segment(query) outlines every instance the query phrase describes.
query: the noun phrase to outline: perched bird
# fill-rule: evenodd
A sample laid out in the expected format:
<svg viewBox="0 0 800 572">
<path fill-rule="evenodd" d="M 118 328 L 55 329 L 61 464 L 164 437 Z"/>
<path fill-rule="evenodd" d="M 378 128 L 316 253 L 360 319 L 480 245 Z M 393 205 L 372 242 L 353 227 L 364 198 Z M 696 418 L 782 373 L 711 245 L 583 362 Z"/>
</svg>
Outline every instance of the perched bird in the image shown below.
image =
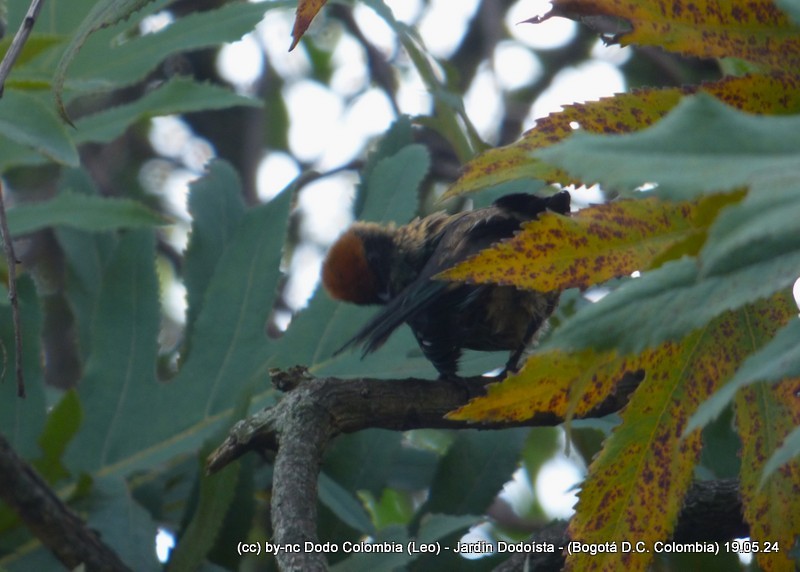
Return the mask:
<svg viewBox="0 0 800 572">
<path fill-rule="evenodd" d="M 513 370 L 525 349 L 533 340 L 555 308 L 560 292 L 544 293 L 491 284 L 479 285 L 436 280 L 432 277 L 504 239 L 512 237 L 525 221 L 534 220 L 547 210 L 562 214 L 569 214 L 570 194 L 563 191 L 546 198 L 528 194 L 512 194 L 500 198 L 488 207 L 452 215 L 436 213 L 399 227 L 360 222 L 355 223 L 333 244 L 323 265 L 322 284 L 333 298 L 361 305 L 375 304 L 384 306 L 337 353 L 353 345 L 363 345 L 365 355 L 379 348 L 404 321 L 410 326 L 424 354 L 444 379 L 455 378 L 462 348 L 484 351 L 512 350 L 506 367 Z"/>
</svg>

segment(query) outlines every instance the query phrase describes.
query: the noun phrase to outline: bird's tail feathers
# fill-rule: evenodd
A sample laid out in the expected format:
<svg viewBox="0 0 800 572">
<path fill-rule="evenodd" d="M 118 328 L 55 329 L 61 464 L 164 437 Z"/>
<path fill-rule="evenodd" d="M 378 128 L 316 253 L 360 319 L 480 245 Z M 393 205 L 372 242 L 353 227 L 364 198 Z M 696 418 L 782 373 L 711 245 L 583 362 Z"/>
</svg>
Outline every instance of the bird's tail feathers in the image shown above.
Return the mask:
<svg viewBox="0 0 800 572">
<path fill-rule="evenodd" d="M 337 355 L 355 346 L 363 345 L 362 357 L 380 348 L 389 338 L 394 331 L 423 308 L 436 302 L 436 298 L 440 296 L 447 288 L 448 284 L 444 282 L 425 281 L 425 283 L 410 286 L 413 290 L 397 296 L 372 317 L 353 337 L 333 354 Z"/>
</svg>

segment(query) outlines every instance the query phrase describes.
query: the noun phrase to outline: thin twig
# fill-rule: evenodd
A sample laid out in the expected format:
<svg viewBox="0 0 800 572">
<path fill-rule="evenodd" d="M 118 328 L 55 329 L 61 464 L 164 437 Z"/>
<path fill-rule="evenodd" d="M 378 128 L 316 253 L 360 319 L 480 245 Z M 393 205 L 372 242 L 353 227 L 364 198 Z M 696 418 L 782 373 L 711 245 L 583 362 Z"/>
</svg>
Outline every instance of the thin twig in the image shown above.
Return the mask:
<svg viewBox="0 0 800 572">
<path fill-rule="evenodd" d="M 31 32 L 40 11 L 45 0 L 32 0 L 29 9 L 0 65 L 0 97 L 2 97 L 6 80 L 12 68 L 19 56 Z"/>
<path fill-rule="evenodd" d="M 22 362 L 22 346 L 21 323 L 17 291 L 16 268 L 17 260 L 14 252 L 12 239 L 8 227 L 4 202 L 2 183 L 0 181 L 0 235 L 2 233 L 3 247 L 8 269 L 8 295 L 11 306 L 14 330 L 15 348 L 15 367 L 18 396 L 24 398 L 26 394 Z"/>
<path fill-rule="evenodd" d="M 19 396 L 24 398 L 26 394 L 22 364 L 22 345 L 21 324 L 16 283 L 16 268 L 17 260 L 14 252 L 12 239 L 8 228 L 2 188 L 0 184 L 0 228 L 8 270 L 9 286 L 9 299 L 11 305 L 14 329 L 17 391 Z M 3 94 L 6 80 L 19 56 L 32 30 L 39 13 L 45 0 L 32 0 L 29 9 L 0 65 L 0 98 Z"/>
</svg>

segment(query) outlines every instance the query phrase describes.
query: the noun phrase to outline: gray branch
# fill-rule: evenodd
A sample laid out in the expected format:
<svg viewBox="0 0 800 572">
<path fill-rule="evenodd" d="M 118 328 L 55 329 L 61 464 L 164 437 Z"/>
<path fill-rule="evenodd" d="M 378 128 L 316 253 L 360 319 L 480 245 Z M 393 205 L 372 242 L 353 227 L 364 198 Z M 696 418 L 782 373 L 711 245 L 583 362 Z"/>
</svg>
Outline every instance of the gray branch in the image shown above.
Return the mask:
<svg viewBox="0 0 800 572">
<path fill-rule="evenodd" d="M 437 381 L 413 379 L 375 381 L 368 379 L 343 380 L 334 378 L 314 379 L 302 367 L 285 372 L 273 372 L 273 383 L 286 394 L 278 404 L 237 423 L 231 430 L 228 437 L 209 457 L 207 466 L 210 473 L 216 472 L 248 451 L 277 452 L 273 476 L 272 505 L 273 539 L 278 544 L 317 542 L 317 480 L 321 458 L 328 443 L 335 435 L 371 428 L 406 430 L 421 428 L 463 428 L 496 429 L 517 426 L 554 426 L 564 421 L 554 414 L 542 414 L 524 422 L 479 424 L 446 419 L 445 415 L 463 405 L 473 397 L 484 394 L 487 378 L 476 378 L 453 381 Z M 322 554 L 281 552 L 276 558 L 283 572 L 325 571 L 328 567 Z M 621 409 L 641 380 L 640 376 L 628 375 L 618 384 L 617 392 L 585 417 L 600 417 Z"/>
</svg>

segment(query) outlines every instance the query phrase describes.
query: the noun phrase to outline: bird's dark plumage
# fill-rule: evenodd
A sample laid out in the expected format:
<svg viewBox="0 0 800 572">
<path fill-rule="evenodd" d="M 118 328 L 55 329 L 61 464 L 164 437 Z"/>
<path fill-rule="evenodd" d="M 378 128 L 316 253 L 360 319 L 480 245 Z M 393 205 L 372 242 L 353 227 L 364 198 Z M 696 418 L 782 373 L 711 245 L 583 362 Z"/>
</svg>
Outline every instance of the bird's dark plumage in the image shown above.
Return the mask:
<svg viewBox="0 0 800 572">
<path fill-rule="evenodd" d="M 384 305 L 342 349 L 363 344 L 365 354 L 378 349 L 401 324 L 409 324 L 423 352 L 444 378 L 457 376 L 457 365 L 463 348 L 485 351 L 512 350 L 509 366 L 514 367 L 525 348 L 534 338 L 556 306 L 560 294 L 520 290 L 512 286 L 466 284 L 435 280 L 434 276 L 504 239 L 511 238 L 524 222 L 533 220 L 548 210 L 561 214 L 569 214 L 570 197 L 566 190 L 547 198 L 528 194 L 513 194 L 502 197 L 486 208 L 451 215 L 437 213 L 399 227 L 357 222 L 332 245 L 323 267 L 322 282 L 334 298 L 359 304 L 380 304 Z"/>
</svg>

